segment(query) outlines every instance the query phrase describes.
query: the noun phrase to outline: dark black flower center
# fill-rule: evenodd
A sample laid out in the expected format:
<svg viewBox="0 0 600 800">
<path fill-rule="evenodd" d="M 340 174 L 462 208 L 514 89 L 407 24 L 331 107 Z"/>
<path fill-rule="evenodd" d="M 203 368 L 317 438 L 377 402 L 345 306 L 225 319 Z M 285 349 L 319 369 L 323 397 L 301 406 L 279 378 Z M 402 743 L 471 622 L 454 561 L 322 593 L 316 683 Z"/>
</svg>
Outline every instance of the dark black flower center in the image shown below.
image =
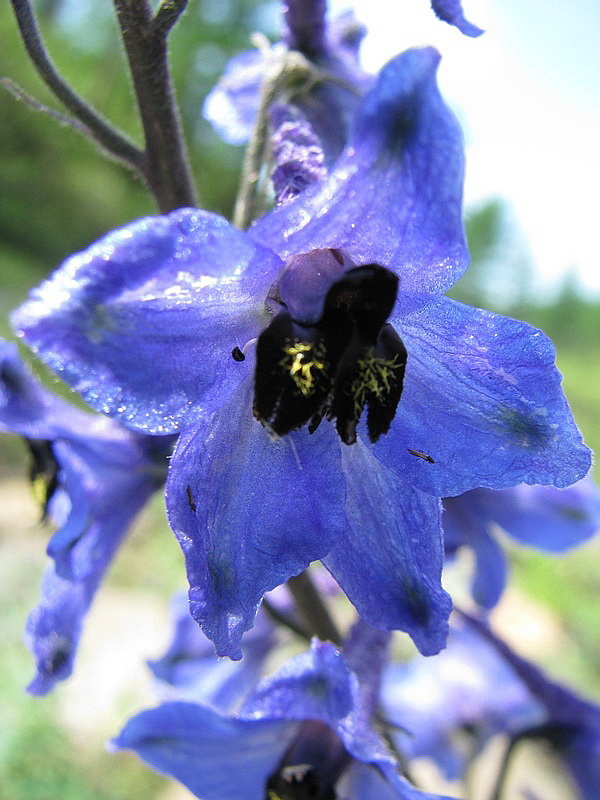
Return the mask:
<svg viewBox="0 0 600 800">
<path fill-rule="evenodd" d="M 25 443 L 28 447 L 31 459 L 29 469 L 29 478 L 32 485 L 35 497 L 42 509 L 42 522 L 46 519 L 50 503 L 58 488 L 58 481 L 59 465 L 52 448 L 52 442 L 47 440 L 24 438 Z"/>
<path fill-rule="evenodd" d="M 323 417 L 336 421 L 336 428 L 343 442 L 350 445 L 356 441 L 356 429 L 363 411 L 367 408 L 367 425 L 369 437 L 373 442 L 389 430 L 401 395 L 407 354 L 401 339 L 387 320 L 395 304 L 399 278 L 386 268 L 373 264 L 346 270 L 327 290 L 321 318 L 314 324 L 296 321 L 285 308 L 278 313 L 258 338 L 255 380 L 254 413 L 257 419 L 277 435 L 283 435 L 308 423 L 310 433 L 315 431 Z"/>
<path fill-rule="evenodd" d="M 323 722 L 310 720 L 304 723 L 296 739 L 292 742 L 275 771 L 268 779 L 265 800 L 338 800 L 335 786 L 342 774 L 351 762 L 351 758 L 337 735 Z"/>
</svg>

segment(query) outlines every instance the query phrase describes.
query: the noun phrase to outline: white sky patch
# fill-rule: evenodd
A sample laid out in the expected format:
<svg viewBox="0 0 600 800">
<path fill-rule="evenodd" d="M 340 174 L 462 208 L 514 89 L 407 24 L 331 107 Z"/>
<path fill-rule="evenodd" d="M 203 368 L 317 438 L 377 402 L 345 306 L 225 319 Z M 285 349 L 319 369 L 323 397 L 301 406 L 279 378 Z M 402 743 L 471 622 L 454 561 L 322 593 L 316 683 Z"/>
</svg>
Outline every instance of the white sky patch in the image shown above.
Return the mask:
<svg viewBox="0 0 600 800">
<path fill-rule="evenodd" d="M 462 2 L 468 20 L 487 30 L 478 40 L 465 37 L 452 27 L 436 19 L 426 0 L 329 0 L 333 12 L 353 6 L 357 17 L 370 28 L 363 45 L 362 60 L 364 68 L 375 72 L 386 60 L 407 47 L 433 43 L 443 55 L 439 76 L 442 92 L 464 126 L 467 151 L 466 206 L 471 207 L 496 196 L 506 200 L 524 233 L 535 270 L 534 288 L 544 295 L 551 295 L 566 272 L 575 271 L 583 288 L 600 296 L 600 266 L 598 262 L 598 232 L 600 215 L 600 4 L 597 0 L 573 0 L 569 3 L 549 3 L 545 0 L 469 0 Z"/>
</svg>

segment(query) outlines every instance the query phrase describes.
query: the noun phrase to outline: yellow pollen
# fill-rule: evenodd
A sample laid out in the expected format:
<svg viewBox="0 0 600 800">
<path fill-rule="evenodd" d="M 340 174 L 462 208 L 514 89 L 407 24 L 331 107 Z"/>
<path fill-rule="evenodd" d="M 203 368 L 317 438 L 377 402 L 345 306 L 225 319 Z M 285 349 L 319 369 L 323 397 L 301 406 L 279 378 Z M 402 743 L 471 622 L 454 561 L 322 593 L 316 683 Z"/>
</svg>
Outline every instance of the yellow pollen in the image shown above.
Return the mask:
<svg viewBox="0 0 600 800">
<path fill-rule="evenodd" d="M 358 360 L 357 365 L 359 369 L 359 373 L 352 383 L 349 391 L 354 398 L 354 411 L 356 420 L 360 417 L 369 395 L 373 396 L 380 401 L 385 394 L 389 394 L 392 388 L 392 382 L 396 380 L 395 372 L 402 365 L 397 354 L 391 359 L 383 359 L 375 356 L 371 350 L 366 353 L 365 357 Z"/>
<path fill-rule="evenodd" d="M 314 393 L 318 382 L 326 369 L 325 350 L 322 344 L 314 345 L 297 340 L 291 341 L 287 339 L 284 348 L 285 357 L 281 360 L 280 365 L 289 372 L 291 378 L 302 395 L 306 397 Z"/>
</svg>

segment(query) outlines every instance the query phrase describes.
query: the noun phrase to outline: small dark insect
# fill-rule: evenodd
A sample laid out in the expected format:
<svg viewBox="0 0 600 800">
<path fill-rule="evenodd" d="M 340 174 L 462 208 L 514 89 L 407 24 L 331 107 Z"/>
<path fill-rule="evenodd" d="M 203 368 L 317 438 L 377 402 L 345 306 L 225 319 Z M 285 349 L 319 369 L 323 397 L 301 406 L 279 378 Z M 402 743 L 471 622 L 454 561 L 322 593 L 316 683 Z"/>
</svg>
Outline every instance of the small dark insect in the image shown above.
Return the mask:
<svg viewBox="0 0 600 800">
<path fill-rule="evenodd" d="M 246 356 L 238 346 L 235 346 L 232 350 L 231 354 L 234 360 L 238 362 L 242 362 L 245 361 Z"/>
<path fill-rule="evenodd" d="M 432 464 L 435 463 L 434 459 L 429 455 L 423 452 L 409 448 L 407 448 L 408 452 L 412 455 Z"/>
<path fill-rule="evenodd" d="M 196 511 L 196 505 L 193 496 L 191 488 L 188 484 L 186 490 L 186 491 L 188 502 L 189 505 L 191 510 L 195 513 Z"/>
</svg>

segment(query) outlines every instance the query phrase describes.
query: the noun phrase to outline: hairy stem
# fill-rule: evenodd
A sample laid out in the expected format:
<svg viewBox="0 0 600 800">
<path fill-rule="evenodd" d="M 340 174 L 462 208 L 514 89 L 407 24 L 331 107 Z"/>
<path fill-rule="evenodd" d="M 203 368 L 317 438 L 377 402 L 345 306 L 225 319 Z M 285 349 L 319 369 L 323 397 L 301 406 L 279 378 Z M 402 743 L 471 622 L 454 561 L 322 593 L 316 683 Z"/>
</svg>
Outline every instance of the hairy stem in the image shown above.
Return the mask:
<svg viewBox="0 0 600 800">
<path fill-rule="evenodd" d="M 43 43 L 34 13 L 29 0 L 11 0 L 19 29 L 27 51 L 39 75 L 53 93 L 81 124 L 85 133 L 96 142 L 109 154 L 137 173 L 141 172 L 143 153 L 123 134 L 114 128 L 94 109 L 90 106 L 69 86 L 56 69 Z"/>
<path fill-rule="evenodd" d="M 195 197 L 179 115 L 169 71 L 167 51 L 167 34 L 187 5 L 187 0 L 172 0 L 162 3 L 154 16 L 148 0 L 114 0 L 123 41 L 130 68 L 145 138 L 145 148 L 142 169 L 145 178 L 160 210 L 165 212 L 184 206 L 195 206 Z"/>
</svg>

